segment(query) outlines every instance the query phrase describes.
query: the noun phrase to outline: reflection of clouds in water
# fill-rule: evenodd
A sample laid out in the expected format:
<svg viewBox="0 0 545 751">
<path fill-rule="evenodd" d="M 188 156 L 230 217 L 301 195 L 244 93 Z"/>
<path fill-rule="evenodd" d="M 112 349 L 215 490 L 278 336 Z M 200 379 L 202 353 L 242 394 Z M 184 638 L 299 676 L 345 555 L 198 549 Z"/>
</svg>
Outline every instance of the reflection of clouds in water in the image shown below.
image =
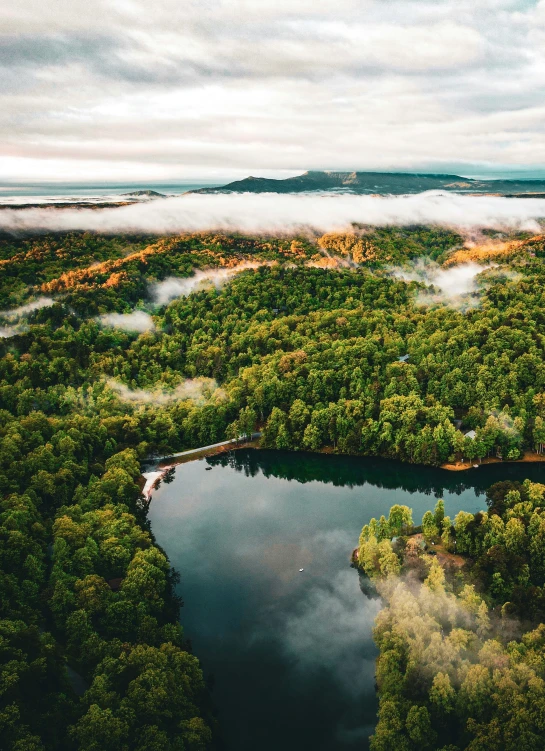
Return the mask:
<svg viewBox="0 0 545 751">
<path fill-rule="evenodd" d="M 333 579 L 311 579 L 294 609 L 286 615 L 282 625 L 285 650 L 296 659 L 298 669 L 302 671 L 328 670 L 342 687 L 352 694 L 360 692 L 369 687 L 369 673 L 374 674 L 375 662 L 375 649 L 372 639 L 372 627 L 381 602 L 368 598 L 361 593 L 357 573 L 349 568 L 349 556 L 354 544 L 353 536 L 345 529 L 333 529 L 319 532 L 303 543 L 303 550 L 311 550 L 314 562 L 307 573 L 314 574 L 314 565 L 321 570 L 320 561 L 329 563 L 328 559 L 344 554 L 346 558 L 346 569 L 338 571 Z"/>
<path fill-rule="evenodd" d="M 264 746 L 282 748 L 287 732 L 301 738 L 300 726 L 310 727 L 301 748 L 310 737 L 314 748 L 365 748 L 377 708 L 374 690 L 375 654 L 371 631 L 378 605 L 361 594 L 357 572 L 349 568 L 349 556 L 357 541 L 362 516 L 360 491 L 356 492 L 352 516 L 342 513 L 343 490 L 314 483 L 304 485 L 275 477 L 267 480 L 261 472 L 254 478 L 223 470 L 213 460 L 182 465 L 177 469 L 175 482 L 156 491 L 151 508 L 152 523 L 177 568 L 186 572 L 181 589 L 187 603 L 184 625 L 207 666 L 217 677 L 216 697 L 226 713 L 242 702 L 250 706 L 247 730 L 262 738 L 264 722 L 272 740 Z M 270 708 L 263 706 L 273 699 L 279 716 L 271 719 Z M 206 465 L 214 467 L 212 472 L 203 472 Z M 200 560 L 198 568 L 187 562 Z M 315 727 L 315 714 L 321 717 Z"/>
<path fill-rule="evenodd" d="M 338 554 L 339 550 L 346 552 L 347 561 L 349 560 L 350 554 L 356 543 L 353 535 L 346 529 L 338 529 L 325 530 L 318 532 L 313 538 L 311 543 L 314 549 L 319 549 L 322 554 Z"/>
<path fill-rule="evenodd" d="M 296 660 L 297 668 L 302 672 L 326 670 L 332 675 L 343 690 L 352 695 L 369 689 L 370 675 L 375 673 L 375 651 L 372 642 L 372 629 L 381 602 L 366 597 L 360 592 L 357 574 L 348 568 L 338 573 L 332 581 L 313 586 L 309 589 L 293 613 L 285 614 L 283 642 L 286 651 Z"/>
<path fill-rule="evenodd" d="M 308 576 L 321 577 L 329 571 L 333 561 L 345 559 L 348 566 L 350 552 L 353 547 L 353 536 L 345 530 L 334 529 L 319 532 L 314 536 L 305 538 L 303 533 L 297 533 L 297 542 L 272 542 L 262 546 L 260 554 L 260 565 L 278 581 L 271 581 L 270 586 L 277 595 L 284 595 L 295 588 L 299 588 Z M 251 554 L 254 560 L 254 549 Z M 304 568 L 304 572 L 300 572 L 300 568 Z"/>
<path fill-rule="evenodd" d="M 376 650 L 371 636 L 376 616 L 381 607 L 380 600 L 366 597 L 360 589 L 358 574 L 347 568 L 338 572 L 333 579 L 312 582 L 293 609 L 285 614 L 280 633 L 283 649 L 289 658 L 294 661 L 294 675 L 308 681 L 326 670 L 345 702 L 345 710 L 339 718 L 335 734 L 337 742 L 351 748 L 356 746 L 366 748 L 366 741 L 373 732 L 374 724 L 370 724 L 374 715 L 376 698 L 374 689 L 376 661 Z M 350 551 L 353 538 L 345 530 L 332 530 L 316 534 L 313 541 L 318 548 L 322 544 L 325 557 L 341 550 Z"/>
<path fill-rule="evenodd" d="M 263 548 L 261 552 L 261 563 L 265 565 L 267 571 L 272 572 L 278 576 L 282 582 L 287 583 L 294 579 L 300 577 L 299 567 L 307 567 L 312 563 L 313 557 L 311 551 L 304 547 L 302 548 L 298 543 L 273 543 Z"/>
<path fill-rule="evenodd" d="M 373 734 L 375 727 L 374 723 L 366 726 L 361 726 L 353 728 L 348 728 L 344 726 L 340 726 L 337 732 L 337 739 L 342 743 L 349 745 L 354 744 L 358 742 L 362 744 Z M 361 748 L 367 748 L 367 746 L 358 746 Z"/>
</svg>

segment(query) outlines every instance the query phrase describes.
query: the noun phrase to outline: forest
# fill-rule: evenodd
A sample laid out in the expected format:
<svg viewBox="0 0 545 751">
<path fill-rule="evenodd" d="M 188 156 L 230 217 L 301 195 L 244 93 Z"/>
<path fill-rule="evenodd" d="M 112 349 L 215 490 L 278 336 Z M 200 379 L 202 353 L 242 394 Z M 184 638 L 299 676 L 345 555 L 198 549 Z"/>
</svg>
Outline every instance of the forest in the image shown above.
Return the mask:
<svg viewBox="0 0 545 751">
<path fill-rule="evenodd" d="M 537 751 L 542 748 L 545 731 L 545 485 L 526 481 L 522 483 L 498 482 L 487 490 L 487 511 L 474 514 L 460 511 L 453 520 L 445 516 L 443 500 L 438 501 L 434 511 L 426 511 L 419 526 L 414 525 L 409 507 L 393 505 L 387 518 L 373 519 L 363 528 L 355 561 L 359 569 L 374 582 L 385 604 L 377 618 L 374 634 L 380 653 L 377 664 L 377 680 L 380 698 L 379 721 L 371 741 L 371 751 L 431 749 L 445 751 Z"/>
<path fill-rule="evenodd" d="M 160 237 L 65 233 L 0 236 L 0 599 L 1 603 L 0 746 L 18 751 L 149 749 L 199 751 L 214 747 L 219 733 L 209 691 L 179 621 L 181 602 L 175 592 L 177 577 L 149 529 L 140 476 L 144 459 L 262 430 L 264 447 L 373 455 L 438 466 L 455 459 L 479 461 L 491 455 L 511 459 L 542 450 L 545 439 L 544 295 L 545 245 L 543 235 L 484 233 L 476 246 L 451 229 L 416 227 L 355 228 L 351 233 L 279 238 L 204 234 Z M 468 600 L 468 635 L 457 625 L 447 646 L 462 663 L 443 667 L 436 700 L 447 708 L 434 714 L 425 676 L 415 681 L 409 647 L 392 630 L 387 609 L 376 632 L 384 655 L 378 672 L 382 696 L 389 696 L 399 676 L 418 693 L 383 699 L 374 749 L 393 748 L 379 738 L 386 724 L 397 726 L 407 707 L 411 730 L 399 729 L 399 749 L 425 748 L 460 719 L 458 705 L 484 704 L 470 717 L 456 748 L 494 748 L 476 742 L 487 733 L 539 733 L 538 718 L 522 720 L 490 706 L 492 665 L 499 665 L 503 707 L 516 698 L 512 683 L 529 688 L 519 711 L 534 712 L 526 697 L 541 692 L 541 630 L 527 630 L 507 643 L 483 638 L 502 622 L 537 623 L 545 607 L 539 547 L 541 486 L 526 485 L 492 495 L 490 512 L 480 518 L 458 517 L 449 528 L 439 514 L 423 526 L 424 534 L 474 561 L 463 589 L 431 565 L 424 588 L 451 603 Z M 429 282 L 442 270 L 470 263 L 483 265 L 471 291 L 454 298 L 429 293 Z M 403 570 L 399 553 L 387 550 L 382 574 Z M 377 521 L 377 546 L 384 549 L 394 526 Z M 470 675 L 462 696 L 447 680 L 464 680 Z"/>
</svg>

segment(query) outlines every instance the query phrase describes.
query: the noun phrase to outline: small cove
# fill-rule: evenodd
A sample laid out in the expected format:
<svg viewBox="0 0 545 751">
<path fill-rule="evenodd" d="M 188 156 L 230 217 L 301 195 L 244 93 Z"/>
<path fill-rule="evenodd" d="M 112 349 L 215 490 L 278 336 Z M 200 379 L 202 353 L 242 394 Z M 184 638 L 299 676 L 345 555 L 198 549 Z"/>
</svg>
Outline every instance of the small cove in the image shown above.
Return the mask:
<svg viewBox="0 0 545 751">
<path fill-rule="evenodd" d="M 348 564 L 362 527 L 371 517 L 386 514 L 394 502 L 411 506 L 416 522 L 441 496 L 450 517 L 462 509 L 474 512 L 485 507 L 484 490 L 494 482 L 505 479 L 545 481 L 545 464 L 492 464 L 462 473 L 368 458 L 242 449 L 177 466 L 174 473 L 154 491 L 149 516 L 155 537 L 181 575 L 179 590 L 186 604 L 180 613 L 185 632 L 202 664 L 205 676 L 210 679 L 227 751 L 318 749 L 331 750 L 365 749 L 374 725 L 377 703 L 374 684 L 376 650 L 372 640 L 372 626 L 379 604 L 361 592 L 357 573 Z"/>
</svg>

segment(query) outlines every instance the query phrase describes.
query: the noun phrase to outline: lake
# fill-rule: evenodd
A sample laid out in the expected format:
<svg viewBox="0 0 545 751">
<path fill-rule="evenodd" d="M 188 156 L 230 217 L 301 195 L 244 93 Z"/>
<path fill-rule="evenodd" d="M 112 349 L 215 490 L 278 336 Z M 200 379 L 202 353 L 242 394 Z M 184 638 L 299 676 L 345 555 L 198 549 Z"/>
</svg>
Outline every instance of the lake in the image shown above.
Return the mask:
<svg viewBox="0 0 545 751">
<path fill-rule="evenodd" d="M 473 512 L 486 507 L 484 490 L 498 480 L 527 478 L 545 483 L 545 464 L 489 465 L 458 473 L 378 459 L 247 449 L 179 465 L 170 481 L 154 491 L 149 516 L 155 536 L 182 577 L 178 589 L 185 602 L 181 613 L 184 629 L 211 685 L 227 751 L 364 750 L 374 726 L 377 706 L 374 683 L 376 650 L 372 640 L 372 625 L 380 604 L 362 593 L 358 574 L 348 563 L 364 523 L 384 513 L 396 502 L 412 507 L 415 521 L 442 496 L 447 514 L 452 517 L 461 509 Z"/>
</svg>

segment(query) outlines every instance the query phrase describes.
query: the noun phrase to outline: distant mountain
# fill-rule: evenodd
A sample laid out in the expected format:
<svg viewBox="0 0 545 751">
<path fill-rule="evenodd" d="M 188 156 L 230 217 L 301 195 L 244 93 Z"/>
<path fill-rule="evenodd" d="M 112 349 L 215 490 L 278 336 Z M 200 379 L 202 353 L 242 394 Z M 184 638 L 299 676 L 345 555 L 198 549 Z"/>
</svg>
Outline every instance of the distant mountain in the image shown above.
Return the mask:
<svg viewBox="0 0 545 751">
<path fill-rule="evenodd" d="M 122 196 L 129 197 L 140 197 L 159 198 L 166 197 L 166 195 L 162 193 L 153 190 L 148 189 L 144 190 L 138 190 L 131 192 L 122 194 Z"/>
<path fill-rule="evenodd" d="M 332 172 L 308 171 L 301 175 L 285 179 L 277 179 L 250 177 L 220 187 L 195 190 L 194 193 L 225 193 L 238 192 L 265 193 L 297 193 L 315 191 L 346 192 L 361 194 L 408 194 L 431 190 L 444 190 L 456 192 L 510 195 L 545 193 L 545 180 L 525 179 L 511 180 L 478 180 L 448 174 L 400 173 L 365 172 Z"/>
</svg>

